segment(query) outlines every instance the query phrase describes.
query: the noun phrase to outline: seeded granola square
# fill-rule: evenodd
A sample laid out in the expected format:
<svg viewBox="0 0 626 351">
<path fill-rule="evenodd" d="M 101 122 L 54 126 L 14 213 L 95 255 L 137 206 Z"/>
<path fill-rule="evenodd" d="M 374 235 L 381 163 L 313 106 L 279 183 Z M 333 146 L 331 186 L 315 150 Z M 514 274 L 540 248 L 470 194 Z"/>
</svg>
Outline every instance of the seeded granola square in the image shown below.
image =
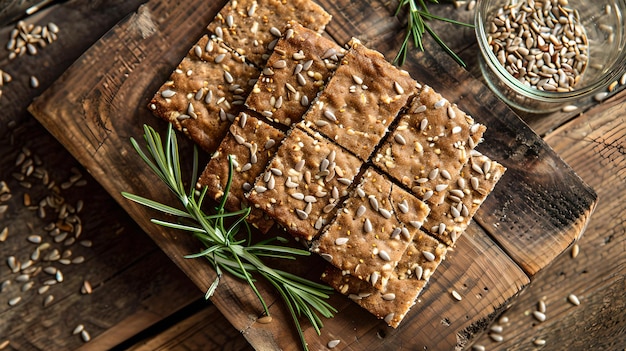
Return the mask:
<svg viewBox="0 0 626 351">
<path fill-rule="evenodd" d="M 230 127 L 228 133 L 204 170 L 197 183 L 197 188 L 207 187 L 207 194 L 214 199 L 219 201 L 223 197 L 228 178 L 229 168 L 228 156 L 230 155 L 233 161 L 233 172 L 230 190 L 225 205 L 228 210 L 235 211 L 251 206 L 243 194 L 250 190 L 255 180 L 264 170 L 270 159 L 276 152 L 284 137 L 284 133 L 262 121 L 242 112 L 238 116 Z M 262 211 L 253 207 L 246 220 L 265 234 L 275 222 Z"/>
<path fill-rule="evenodd" d="M 306 28 L 295 22 L 290 22 L 284 35 L 277 43 L 260 77 L 248 98 L 246 104 L 249 108 L 260 113 L 275 122 L 289 126 L 293 123 L 299 122 L 311 103 L 323 88 L 326 82 L 336 68 L 345 50 L 331 40 L 324 37 L 316 32 Z"/>
<path fill-rule="evenodd" d="M 304 126 L 319 132 L 355 154 L 364 161 L 368 159 L 375 147 L 387 132 L 389 126 L 410 97 L 415 93 L 418 85 L 406 71 L 401 71 L 386 61 L 383 55 L 362 45 L 358 40 L 352 39 L 349 44 L 350 48 L 324 90 L 304 116 Z"/>
<path fill-rule="evenodd" d="M 337 216 L 313 245 L 313 251 L 319 253 L 336 267 L 356 278 L 366 281 L 377 289 L 384 289 L 396 266 L 421 226 L 429 211 L 428 206 L 414 196 L 393 183 L 385 176 L 370 168 L 364 172 L 362 180 L 338 212 Z"/>
<path fill-rule="evenodd" d="M 298 128 L 293 128 L 264 172 L 257 180 L 252 189 L 248 194 L 248 199 L 258 207 L 267 213 L 297 238 L 312 240 L 333 215 L 335 206 L 339 204 L 341 198 L 348 194 L 348 188 L 360 170 L 361 162 L 357 158 L 317 135 L 312 136 Z"/>
<path fill-rule="evenodd" d="M 431 211 L 424 224 L 424 228 L 449 246 L 453 245 L 467 227 L 472 218 L 480 206 L 493 189 L 506 170 L 504 166 L 473 150 L 470 160 L 462 169 L 459 176 L 453 181 L 445 192 L 445 196 L 441 203 L 431 206 Z"/>
<path fill-rule="evenodd" d="M 243 109 L 245 98 L 253 87 L 259 74 L 257 69 L 249 65 L 222 44 L 204 35 L 189 52 L 171 75 L 168 81 L 163 84 L 151 100 L 149 107 L 155 115 L 173 124 L 176 129 L 183 132 L 207 152 L 213 153 L 227 132 L 229 126 L 239 111 Z"/>
<path fill-rule="evenodd" d="M 425 287 L 428 281 L 445 256 L 447 250 L 445 246 L 419 229 L 418 232 L 397 265 L 384 290 L 377 290 L 367 283 L 333 266 L 329 266 L 322 275 L 321 279 L 335 289 L 348 297 L 380 319 L 385 321 L 390 326 L 396 329 Z"/>
<path fill-rule="evenodd" d="M 401 183 L 411 189 L 414 194 L 427 203 L 435 205 L 441 202 L 451 181 L 457 178 L 462 167 L 468 162 L 471 150 L 479 143 L 486 128 L 482 125 L 474 122 L 473 118 L 462 111 L 428 86 L 424 86 L 411 102 L 408 110 L 401 118 L 395 129 L 390 133 L 373 158 L 374 164 Z"/>
<path fill-rule="evenodd" d="M 270 55 L 276 41 L 282 34 L 283 29 L 288 21 L 295 21 L 319 33 L 323 32 L 326 25 L 331 20 L 331 16 L 321 7 L 310 0 L 292 0 L 288 1 L 276 0 L 231 0 L 217 15 L 213 21 L 209 24 L 208 28 L 216 37 L 224 42 L 239 54 L 244 56 L 258 67 L 264 67 L 266 61 Z"/>
</svg>

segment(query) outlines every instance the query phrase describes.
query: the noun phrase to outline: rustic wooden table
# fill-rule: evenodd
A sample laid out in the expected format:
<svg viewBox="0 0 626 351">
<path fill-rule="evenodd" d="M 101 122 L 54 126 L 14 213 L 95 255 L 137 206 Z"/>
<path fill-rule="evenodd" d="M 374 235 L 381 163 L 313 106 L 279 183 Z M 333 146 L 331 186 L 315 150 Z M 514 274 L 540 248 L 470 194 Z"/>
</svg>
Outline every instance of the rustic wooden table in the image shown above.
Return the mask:
<svg viewBox="0 0 626 351">
<path fill-rule="evenodd" d="M 10 61 L 6 45 L 15 23 L 0 27 L 0 67 L 14 78 L 1 86 L 0 143 L 0 230 L 7 232 L 7 239 L 0 242 L 0 281 L 11 280 L 0 292 L 0 348 L 21 350 L 114 349 L 152 350 L 157 349 L 241 349 L 250 347 L 244 338 L 213 306 L 202 299 L 202 293 L 145 234 L 85 169 L 28 113 L 27 106 L 50 86 L 84 53 L 103 36 L 111 38 L 116 33 L 107 32 L 119 21 L 136 12 L 143 1 L 95 1 L 71 0 L 51 7 L 27 19 L 28 23 L 46 25 L 52 21 L 60 28 L 58 39 L 33 55 L 26 54 Z M 623 293 L 626 287 L 625 197 L 626 193 L 626 99 L 622 84 L 602 102 L 580 101 L 580 111 L 521 116 L 598 195 L 599 201 L 583 236 L 577 243 L 578 255 L 564 254 L 538 273 L 507 310 L 496 317 L 490 331 L 477 330 L 472 343 L 490 349 L 595 349 L 618 350 L 625 348 L 626 308 Z M 69 264 L 56 267 L 64 275 L 60 278 L 51 273 L 31 271 L 33 287 L 25 287 L 26 282 L 18 282 L 8 263 L 12 255 L 24 266 L 35 252 L 38 244 L 26 241 L 32 235 L 45 236 Z M 472 30 L 437 25 L 442 36 L 465 60 L 472 75 L 480 80 L 477 62 L 477 48 Z M 369 1 L 381 20 L 376 29 L 360 28 L 364 38 L 376 46 L 390 38 L 398 39 L 398 22 L 390 16 L 396 3 Z M 470 22 L 474 13 L 464 7 L 456 9 L 451 5 L 431 6 L 439 14 Z M 59 227 L 70 234 L 62 237 L 41 230 L 49 225 Z M 545 304 L 547 319 L 539 323 L 531 314 Z M 72 332 L 81 323 L 89 334 L 89 343 Z M 359 18 L 354 10 L 349 22 L 359 29 Z M 578 297 L 580 305 L 575 307 L 567 298 L 572 293 Z M 92 286 L 92 293 L 80 292 L 86 281 Z M 30 84 L 30 76 L 38 78 L 39 84 L 35 89 Z M 350 13 L 348 2 L 341 10 Z M 428 44 L 428 50 L 437 50 L 436 46 Z"/>
</svg>

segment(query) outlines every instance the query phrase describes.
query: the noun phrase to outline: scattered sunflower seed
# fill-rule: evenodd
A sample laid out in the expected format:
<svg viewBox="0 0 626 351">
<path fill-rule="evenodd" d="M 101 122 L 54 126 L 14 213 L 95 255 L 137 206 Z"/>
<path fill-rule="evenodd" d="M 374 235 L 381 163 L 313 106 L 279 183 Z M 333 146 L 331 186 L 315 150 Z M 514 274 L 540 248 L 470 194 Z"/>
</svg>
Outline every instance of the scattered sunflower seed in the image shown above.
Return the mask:
<svg viewBox="0 0 626 351">
<path fill-rule="evenodd" d="M 89 342 L 91 339 L 90 335 L 87 331 L 83 329 L 80 333 L 81 337 L 81 339 L 85 342 Z"/>
<path fill-rule="evenodd" d="M 76 335 L 80 333 L 84 330 L 84 325 L 82 324 L 78 324 L 74 329 L 72 332 L 72 335 Z"/>
<path fill-rule="evenodd" d="M 92 287 L 90 282 L 86 280 L 84 280 L 80 290 L 81 292 L 81 294 L 91 294 L 92 292 Z"/>
<path fill-rule="evenodd" d="M 571 256 L 572 258 L 576 258 L 578 256 L 580 249 L 578 244 L 574 244 L 572 247 L 571 252 Z"/>
<path fill-rule="evenodd" d="M 538 303 L 537 310 L 540 312 L 545 314 L 547 309 L 545 301 L 541 300 Z"/>
<path fill-rule="evenodd" d="M 271 316 L 263 316 L 257 319 L 258 324 L 259 323 L 262 324 L 266 324 L 271 323 L 273 319 L 272 318 Z"/>
<path fill-rule="evenodd" d="M 540 322 L 544 322 L 546 319 L 546 315 L 543 313 L 539 311 L 533 311 L 533 315 L 536 320 Z"/>
<path fill-rule="evenodd" d="M 490 333 L 489 336 L 494 342 L 501 342 L 505 339 L 504 338 L 501 334 L 494 333 Z"/>
<path fill-rule="evenodd" d="M 574 105 L 567 105 L 562 108 L 563 113 L 564 112 L 572 112 L 578 110 L 578 106 Z"/>
<path fill-rule="evenodd" d="M 10 307 L 17 305 L 21 300 L 22 299 L 21 296 L 16 296 L 18 297 L 11 298 L 8 302 L 9 306 L 12 306 Z"/>
<path fill-rule="evenodd" d="M 492 332 L 501 334 L 503 332 L 504 328 L 503 329 L 502 325 L 496 324 L 497 325 L 493 325 L 490 327 L 490 331 Z"/>
<path fill-rule="evenodd" d="M 40 244 L 42 240 L 41 236 L 37 235 L 31 235 L 29 236 L 28 236 L 27 240 L 32 243 L 36 244 Z"/>
<path fill-rule="evenodd" d="M 574 294 L 570 294 L 567 299 L 572 305 L 576 306 L 580 305 L 580 301 L 579 298 L 575 295 Z"/>
<path fill-rule="evenodd" d="M 30 82 L 30 86 L 35 89 L 39 87 L 39 81 L 37 77 L 33 76 L 31 76 L 29 82 Z"/>
<path fill-rule="evenodd" d="M 332 340 L 327 343 L 327 347 L 330 349 L 335 348 L 340 342 L 340 340 L 336 339 L 334 340 Z"/>
<path fill-rule="evenodd" d="M 608 95 L 608 92 L 601 92 L 594 95 L 594 99 L 598 102 L 602 102 Z"/>
</svg>

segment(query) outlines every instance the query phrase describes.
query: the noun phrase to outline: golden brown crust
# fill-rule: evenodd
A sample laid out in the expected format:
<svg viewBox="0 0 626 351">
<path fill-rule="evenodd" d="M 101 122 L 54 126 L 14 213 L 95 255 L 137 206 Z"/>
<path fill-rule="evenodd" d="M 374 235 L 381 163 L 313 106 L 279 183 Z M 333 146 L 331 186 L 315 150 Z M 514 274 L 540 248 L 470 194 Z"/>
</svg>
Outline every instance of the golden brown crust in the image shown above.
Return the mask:
<svg viewBox="0 0 626 351">
<path fill-rule="evenodd" d="M 228 156 L 231 155 L 233 162 L 233 175 L 230 189 L 226 203 L 226 208 L 231 211 L 236 211 L 251 206 L 244 197 L 244 193 L 250 190 L 257 176 L 263 172 L 271 156 L 275 154 L 284 136 L 283 132 L 245 113 L 240 113 L 231 126 L 228 133 L 221 143 L 218 149 L 204 170 L 198 181 L 198 189 L 207 186 L 207 194 L 215 200 L 220 200 L 223 196 L 228 178 L 229 168 Z M 253 207 L 247 218 L 248 222 L 258 228 L 261 232 L 266 233 L 272 226 L 274 222 L 261 211 Z"/>
<path fill-rule="evenodd" d="M 424 224 L 424 228 L 442 241 L 449 245 L 453 245 L 467 227 L 472 218 L 480 206 L 491 192 L 506 170 L 504 166 L 474 151 L 468 163 L 462 169 L 459 175 L 449 186 L 442 201 L 436 205 L 431 205 L 431 212 Z"/>
<path fill-rule="evenodd" d="M 383 290 L 394 269 L 402 257 L 409 244 L 417 233 L 429 211 L 428 207 L 414 196 L 395 185 L 385 176 L 370 168 L 364 172 L 362 180 L 346 201 L 333 221 L 313 245 L 313 250 L 321 254 L 330 262 L 341 270 L 369 283 L 378 289 Z"/>
<path fill-rule="evenodd" d="M 323 88 L 326 82 L 335 70 L 344 51 L 339 45 L 316 32 L 306 28 L 295 22 L 290 22 L 284 36 L 279 40 L 262 73 L 251 93 L 246 101 L 246 105 L 251 109 L 278 123 L 288 126 L 301 120 L 309 105 Z"/>
<path fill-rule="evenodd" d="M 396 328 L 414 304 L 430 278 L 445 257 L 446 246 L 419 230 L 405 252 L 385 287 L 382 291 L 374 288 L 366 282 L 350 275 L 347 271 L 343 271 L 330 265 L 323 274 L 321 279 L 341 293 L 345 295 L 389 325 Z"/>
<path fill-rule="evenodd" d="M 352 152 L 363 160 L 367 160 L 375 147 L 387 132 L 389 126 L 410 97 L 415 93 L 418 85 L 407 73 L 393 66 L 378 52 L 368 49 L 354 38 L 350 43 L 350 48 L 344 57 L 341 65 L 336 71 L 319 97 L 306 114 L 304 120 L 305 127 L 317 131 Z"/>
<path fill-rule="evenodd" d="M 418 198 L 435 205 L 441 202 L 448 186 L 458 175 L 461 169 L 468 161 L 471 150 L 481 140 L 485 127 L 474 122 L 474 120 L 429 87 L 425 85 L 413 100 L 407 112 L 403 114 L 396 128 L 390 133 L 373 159 L 374 164 L 410 189 Z"/>
<path fill-rule="evenodd" d="M 248 195 L 249 200 L 272 217 L 296 237 L 311 240 L 316 237 L 323 226 L 329 221 L 334 212 L 334 208 L 347 193 L 348 186 L 352 183 L 359 170 L 361 163 L 357 158 L 319 136 L 312 136 L 297 128 L 293 128 L 266 169 L 265 173 L 261 175 Z"/>
<path fill-rule="evenodd" d="M 288 21 L 295 21 L 317 32 L 321 33 L 332 17 L 324 9 L 312 1 L 308 0 L 292 0 L 288 1 L 276 0 L 231 0 L 218 14 L 213 21 L 209 24 L 208 29 L 235 51 L 242 55 L 259 67 L 263 67 L 272 50 L 272 43 L 279 37 Z"/>
<path fill-rule="evenodd" d="M 150 102 L 149 107 L 155 115 L 173 124 L 177 130 L 182 131 L 207 152 L 211 153 L 215 151 L 237 113 L 242 110 L 244 101 L 259 74 L 257 69 L 244 63 L 242 59 L 220 44 L 204 36 L 193 47 L 171 75 L 169 80 L 161 86 Z"/>
</svg>

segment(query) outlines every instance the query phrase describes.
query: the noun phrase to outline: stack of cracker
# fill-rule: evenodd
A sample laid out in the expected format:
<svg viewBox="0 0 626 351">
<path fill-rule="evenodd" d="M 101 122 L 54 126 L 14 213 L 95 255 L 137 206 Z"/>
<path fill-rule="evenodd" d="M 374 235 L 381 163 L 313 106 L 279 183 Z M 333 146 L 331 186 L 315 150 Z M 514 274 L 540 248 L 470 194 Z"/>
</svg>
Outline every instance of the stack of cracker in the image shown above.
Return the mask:
<svg viewBox="0 0 626 351">
<path fill-rule="evenodd" d="M 331 17 L 311 0 L 230 0 L 208 27 L 212 35 L 201 38 L 153 98 L 149 106 L 156 115 L 170 122 L 213 156 L 198 181 L 198 188 L 206 187 L 208 195 L 218 201 L 223 197 L 229 174 L 229 160 L 233 165 L 232 184 L 225 205 L 231 212 L 250 206 L 249 222 L 265 234 L 277 223 L 330 263 L 321 279 L 394 328 L 398 326 L 440 264 L 505 171 L 503 166 L 474 150 L 487 129 L 431 88 L 417 83 L 408 73 L 393 66 L 379 53 L 353 39 L 343 48 L 321 34 Z"/>
</svg>

